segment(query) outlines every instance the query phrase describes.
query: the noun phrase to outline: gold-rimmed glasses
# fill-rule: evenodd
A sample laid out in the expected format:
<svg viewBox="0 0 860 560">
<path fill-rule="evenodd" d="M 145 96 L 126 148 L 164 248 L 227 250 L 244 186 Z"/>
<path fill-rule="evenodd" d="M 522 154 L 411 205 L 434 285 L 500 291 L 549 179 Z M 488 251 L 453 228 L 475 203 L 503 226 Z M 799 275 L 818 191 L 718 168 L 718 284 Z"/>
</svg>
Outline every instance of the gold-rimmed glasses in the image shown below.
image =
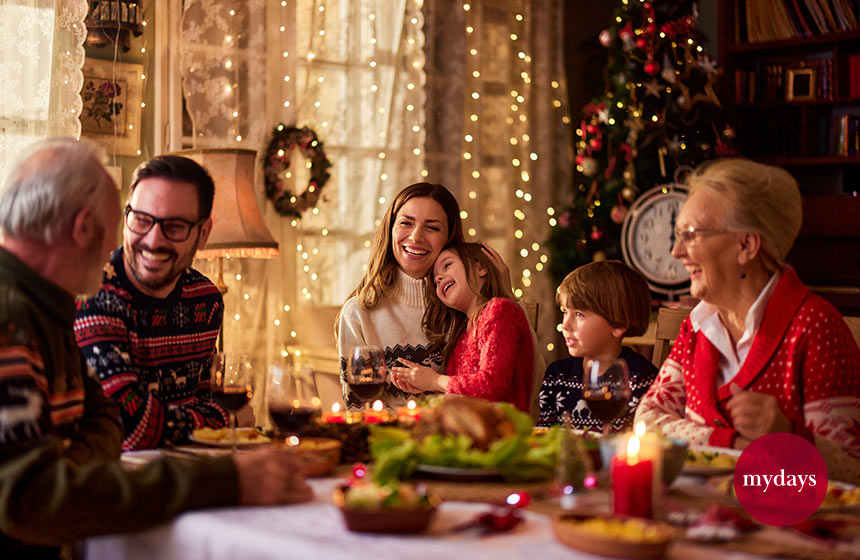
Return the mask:
<svg viewBox="0 0 860 560">
<path fill-rule="evenodd" d="M 679 241 L 686 245 L 692 243 L 700 236 L 718 235 L 733 232 L 733 230 L 726 229 L 696 228 L 692 226 L 689 226 L 685 228 L 680 228 L 676 227 L 674 230 L 674 236 L 676 241 Z"/>
</svg>

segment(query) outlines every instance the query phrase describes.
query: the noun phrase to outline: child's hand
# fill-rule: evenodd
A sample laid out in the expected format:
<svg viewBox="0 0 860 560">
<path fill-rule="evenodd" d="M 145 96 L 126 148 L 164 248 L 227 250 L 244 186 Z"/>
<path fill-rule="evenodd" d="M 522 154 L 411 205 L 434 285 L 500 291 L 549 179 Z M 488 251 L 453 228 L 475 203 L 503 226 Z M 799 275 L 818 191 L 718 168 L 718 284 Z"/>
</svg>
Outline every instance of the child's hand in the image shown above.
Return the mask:
<svg viewBox="0 0 860 560">
<path fill-rule="evenodd" d="M 445 392 L 448 384 L 448 376 L 440 375 L 430 368 L 401 358 L 400 362 L 404 363 L 407 367 L 396 366 L 391 368 L 391 377 L 392 381 L 398 388 L 409 387 L 413 389 L 408 392 L 419 392 L 426 391 Z"/>
</svg>

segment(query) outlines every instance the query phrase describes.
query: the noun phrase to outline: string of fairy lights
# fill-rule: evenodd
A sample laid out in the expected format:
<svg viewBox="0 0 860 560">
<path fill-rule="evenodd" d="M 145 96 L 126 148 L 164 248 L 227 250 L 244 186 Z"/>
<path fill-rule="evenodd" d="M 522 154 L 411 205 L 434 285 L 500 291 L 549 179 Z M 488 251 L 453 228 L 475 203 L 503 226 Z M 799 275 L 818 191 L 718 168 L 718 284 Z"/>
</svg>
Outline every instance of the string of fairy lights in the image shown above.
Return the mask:
<svg viewBox="0 0 860 560">
<path fill-rule="evenodd" d="M 362 98 L 370 109 L 362 122 L 378 128 L 376 158 L 378 188 L 376 224 L 390 200 L 388 195 L 400 187 L 391 180 L 394 169 L 403 167 L 403 157 L 416 158 L 412 167 L 423 177 L 430 175 L 423 162 L 424 128 L 419 109 L 423 103 L 423 82 L 421 78 L 424 62 L 421 37 L 423 0 L 409 0 L 405 6 L 405 17 L 399 44 L 390 45 L 395 52 L 387 52 L 390 42 L 382 41 L 379 33 L 392 33 L 382 25 L 375 2 L 335 4 L 332 13 L 324 0 L 309 2 L 281 0 L 274 26 L 280 39 L 279 58 L 281 62 L 280 85 L 283 122 L 294 122 L 317 129 L 323 141 L 332 124 L 326 114 L 338 114 L 327 109 L 342 104 L 352 90 L 344 87 L 343 80 L 327 80 L 326 70 L 341 71 L 344 62 L 328 49 L 327 38 L 339 36 L 338 27 L 344 25 L 343 13 L 336 10 L 346 9 L 351 17 L 357 12 L 365 25 L 348 27 L 350 33 L 359 33 L 362 44 L 359 56 L 360 71 L 349 75 L 360 75 L 362 89 L 367 93 Z M 296 279 L 298 300 L 307 304 L 317 300 L 320 292 L 320 266 L 324 266 L 318 241 L 336 232 L 312 219 L 322 211 L 315 206 L 303 220 L 291 219 L 290 226 L 296 233 L 295 254 L 300 272 Z M 397 86 L 389 78 L 405 68 L 407 73 L 405 82 L 406 96 L 403 116 L 408 134 L 402 147 L 386 148 L 392 100 L 396 98 L 391 88 Z M 291 313 L 298 302 L 292 302 L 293 294 L 283 292 L 281 301 L 267 319 L 277 331 L 274 339 L 284 341 L 279 351 L 282 356 L 287 356 L 287 349 L 299 336 L 297 320 L 291 319 Z M 297 10 L 306 10 L 310 22 L 305 53 L 289 29 Z M 284 171 L 293 193 L 305 187 L 305 170 Z M 243 289 L 240 302 L 252 307 L 257 296 L 254 289 Z M 237 328 L 244 316 L 238 309 L 232 316 Z M 225 44 L 236 44 L 235 37 L 226 33 Z M 228 58 L 223 65 L 235 70 L 237 65 Z M 371 235 L 360 241 L 366 248 L 371 246 Z M 235 79 L 229 93 L 238 94 Z M 243 274 L 237 271 L 233 277 L 240 283 Z M 304 162 L 306 170 L 311 167 L 311 162 Z M 336 172 L 331 181 L 337 182 Z M 330 149 L 334 143 L 327 140 Z"/>
<path fill-rule="evenodd" d="M 514 295 L 520 299 L 533 283 L 533 275 L 544 270 L 550 257 L 538 237 L 539 231 L 533 232 L 533 238 L 526 230 L 527 219 L 538 211 L 534 206 L 535 200 L 531 191 L 533 170 L 540 156 L 532 146 L 528 116 L 533 77 L 531 73 L 532 59 L 526 46 L 529 30 L 526 16 L 528 5 L 519 3 L 512 8 L 509 38 L 514 56 L 511 71 L 511 82 L 509 113 L 505 120 L 509 127 L 510 160 L 514 200 L 513 216 L 514 224 L 512 233 L 517 257 L 516 267 L 519 272 L 519 286 L 515 287 Z M 479 148 L 481 95 L 480 45 L 481 41 L 479 6 L 467 1 L 462 4 L 465 15 L 465 29 L 467 41 L 467 80 L 462 158 L 464 162 L 462 179 L 466 185 L 470 208 L 480 209 L 482 155 Z M 550 82 L 552 105 L 564 125 L 570 125 L 571 119 L 562 100 L 566 94 L 560 80 L 554 79 Z M 475 239 L 479 234 L 478 226 L 479 212 L 472 216 L 464 209 L 461 214 L 467 236 Z M 550 204 L 545 210 L 551 228 L 556 226 L 555 209 Z M 548 351 L 554 350 L 555 344 L 551 342 L 546 345 Z"/>
</svg>

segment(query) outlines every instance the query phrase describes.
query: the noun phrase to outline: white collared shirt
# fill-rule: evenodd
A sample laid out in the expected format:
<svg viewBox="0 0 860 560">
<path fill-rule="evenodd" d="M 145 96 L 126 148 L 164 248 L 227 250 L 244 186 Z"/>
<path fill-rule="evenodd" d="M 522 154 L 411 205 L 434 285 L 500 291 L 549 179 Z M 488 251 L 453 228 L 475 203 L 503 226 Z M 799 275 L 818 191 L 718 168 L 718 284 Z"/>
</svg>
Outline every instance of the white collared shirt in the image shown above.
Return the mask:
<svg viewBox="0 0 860 560">
<path fill-rule="evenodd" d="M 717 308 L 709 303 L 702 301 L 694 307 L 689 316 L 694 332 L 702 331 L 708 339 L 720 353 L 719 366 L 719 376 L 720 386 L 730 382 L 738 372 L 748 354 L 763 317 L 767 303 L 776 286 L 781 275 L 780 271 L 776 271 L 772 276 L 751 306 L 745 320 L 745 329 L 737 344 L 733 344 L 726 328 L 720 318 Z"/>
</svg>

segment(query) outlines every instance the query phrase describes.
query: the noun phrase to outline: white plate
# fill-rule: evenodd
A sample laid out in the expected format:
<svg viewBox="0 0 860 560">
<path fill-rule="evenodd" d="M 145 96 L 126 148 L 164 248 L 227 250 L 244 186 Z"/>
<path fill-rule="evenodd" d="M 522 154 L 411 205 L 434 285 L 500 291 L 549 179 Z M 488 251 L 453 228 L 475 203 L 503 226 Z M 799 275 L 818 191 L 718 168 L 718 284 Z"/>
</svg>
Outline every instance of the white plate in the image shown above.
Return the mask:
<svg viewBox="0 0 860 560">
<path fill-rule="evenodd" d="M 232 448 L 232 436 L 228 433 L 225 439 L 215 440 L 195 438 L 193 434 L 189 437 L 189 441 L 199 445 L 210 447 L 223 448 Z M 265 437 L 261 437 L 252 441 L 237 439 L 236 448 L 248 448 L 271 443 L 271 439 Z M 251 432 L 255 430 L 254 428 L 237 428 L 237 438 L 241 438 L 241 434 Z"/>
<path fill-rule="evenodd" d="M 498 481 L 503 479 L 500 470 L 492 468 L 453 467 L 419 464 L 413 474 L 414 476 L 444 480 L 466 482 L 489 481 Z"/>
<path fill-rule="evenodd" d="M 733 473 L 735 469 L 735 466 L 727 467 L 715 467 L 700 465 L 689 465 L 685 462 L 683 467 L 681 473 L 685 475 L 698 476 L 715 476 Z M 709 446 L 690 446 L 688 450 L 702 452 L 722 454 L 736 458 L 740 457 L 742 451 L 737 449 Z"/>
</svg>

